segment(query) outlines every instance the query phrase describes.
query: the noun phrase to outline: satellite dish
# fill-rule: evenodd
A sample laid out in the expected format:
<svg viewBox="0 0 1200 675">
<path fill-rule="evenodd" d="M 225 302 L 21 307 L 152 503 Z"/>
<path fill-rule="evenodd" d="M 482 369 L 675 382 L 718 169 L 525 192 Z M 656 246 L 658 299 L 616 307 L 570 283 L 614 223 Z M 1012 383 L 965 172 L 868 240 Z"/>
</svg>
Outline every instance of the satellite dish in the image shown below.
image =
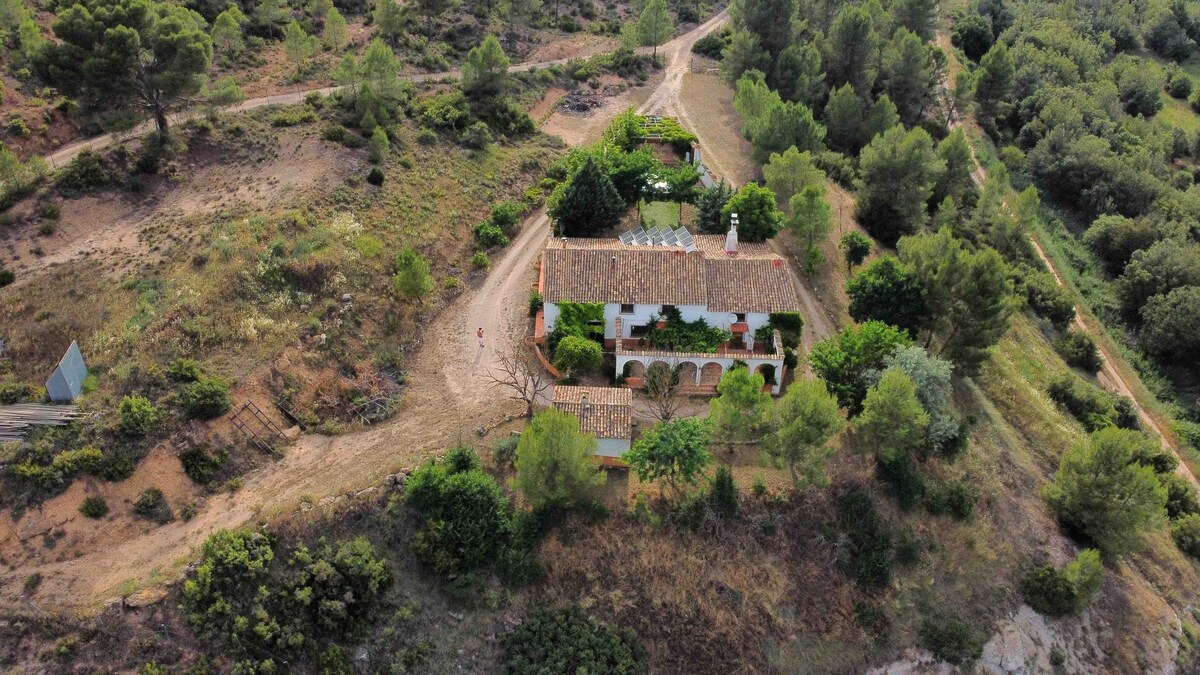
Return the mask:
<svg viewBox="0 0 1200 675">
<path fill-rule="evenodd" d="M 738 322 L 738 318 L 736 313 L 730 313 L 729 317 L 731 323 L 736 323 Z"/>
</svg>

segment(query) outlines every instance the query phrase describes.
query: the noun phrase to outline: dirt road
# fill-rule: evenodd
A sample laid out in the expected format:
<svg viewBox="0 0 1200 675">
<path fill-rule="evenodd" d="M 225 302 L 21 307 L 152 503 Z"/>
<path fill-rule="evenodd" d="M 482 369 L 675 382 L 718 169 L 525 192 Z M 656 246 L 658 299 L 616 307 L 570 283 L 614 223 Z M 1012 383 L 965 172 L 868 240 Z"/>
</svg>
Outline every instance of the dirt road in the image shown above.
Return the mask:
<svg viewBox="0 0 1200 675">
<path fill-rule="evenodd" d="M 481 288 L 465 294 L 437 315 L 426 331 L 424 345 L 410 361 L 409 383 L 401 409 L 393 420 L 363 431 L 335 437 L 308 435 L 296 442 L 279 462 L 246 475 L 242 487 L 233 494 L 212 496 L 191 520 L 148 529 L 132 537 L 70 559 L 37 567 L 43 579 L 37 595 L 43 609 L 89 609 L 131 590 L 130 580 L 152 584 L 175 578 L 196 555 L 201 542 L 214 531 L 292 512 L 306 503 L 347 494 L 381 483 L 389 473 L 418 464 L 432 453 L 508 415 L 519 415 L 523 406 L 507 399 L 486 377 L 501 350 L 517 343 L 524 332 L 528 290 L 535 281 L 533 265 L 550 230 L 545 212 L 538 212 L 524 223 L 522 231 L 493 266 Z M 696 39 L 720 26 L 728 17 L 725 12 L 659 49 L 668 57 L 666 74 L 649 99 L 670 100 L 654 96 L 672 81 L 677 69 L 687 69 L 687 54 Z M 21 586 L 32 569 L 10 569 L 0 576 L 0 603 L 23 604 Z M 304 98 L 303 92 L 242 104 L 249 107 L 278 103 L 284 97 Z M 598 114 L 613 116 L 623 108 L 610 104 Z M 481 349 L 474 334 L 482 326 L 486 345 Z M 67 510 L 73 512 L 77 497 Z"/>
<path fill-rule="evenodd" d="M 1173 437 L 1164 432 L 1157 420 L 1151 416 L 1138 400 L 1126 378 L 1116 366 L 1117 361 L 1101 337 L 1095 341 L 1101 358 L 1101 369 L 1097 376 L 1103 385 L 1130 400 L 1143 427 L 1157 435 L 1163 447 L 1174 453 L 1179 460 L 1176 472 L 1200 488 L 1200 483 L 1180 454 Z M 1051 258 L 1047 256 L 1036 235 L 1030 232 L 1030 240 L 1038 256 L 1053 275 L 1058 286 L 1065 286 L 1064 277 Z M 1090 324 L 1084 317 L 1084 313 L 1076 306 L 1072 327 L 1095 337 L 1101 336 L 1102 328 Z M 973 180 L 981 189 L 988 178 L 988 172 L 971 148 L 976 167 L 971 173 Z M 970 135 L 983 134 L 973 119 L 957 119 L 951 125 L 951 129 L 962 128 Z M 948 53 L 953 53 L 949 37 L 940 32 L 936 39 L 936 44 Z M 950 79 L 958 70 L 957 65 L 948 69 L 946 87 L 953 87 Z"/>
</svg>

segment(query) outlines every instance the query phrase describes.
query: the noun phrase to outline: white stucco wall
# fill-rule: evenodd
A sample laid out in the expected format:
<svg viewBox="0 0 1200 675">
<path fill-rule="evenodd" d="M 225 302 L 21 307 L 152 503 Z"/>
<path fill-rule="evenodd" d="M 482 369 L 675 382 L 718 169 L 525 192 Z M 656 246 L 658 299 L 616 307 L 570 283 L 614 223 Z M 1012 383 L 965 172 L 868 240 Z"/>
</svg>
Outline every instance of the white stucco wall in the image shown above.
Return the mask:
<svg viewBox="0 0 1200 675">
<path fill-rule="evenodd" d="M 630 449 L 632 442 L 628 439 L 598 439 L 598 448 L 596 454 L 599 455 L 618 458 Z"/>
<path fill-rule="evenodd" d="M 717 363 L 721 365 L 723 374 L 733 367 L 735 361 L 745 362 L 751 371 L 755 371 L 761 364 L 769 364 L 775 367 L 775 382 L 771 387 L 771 392 L 777 395 L 781 393 L 781 383 L 785 373 L 783 355 L 761 355 L 719 356 L 715 354 L 701 358 L 683 357 L 674 359 L 674 363 L 693 363 L 696 368 L 697 385 L 705 365 L 711 363 Z M 625 367 L 629 362 L 636 361 L 642 363 L 647 370 L 654 362 L 668 362 L 670 357 L 640 355 L 636 353 L 620 354 L 616 359 L 615 372 L 618 377 L 625 371 Z"/>
</svg>

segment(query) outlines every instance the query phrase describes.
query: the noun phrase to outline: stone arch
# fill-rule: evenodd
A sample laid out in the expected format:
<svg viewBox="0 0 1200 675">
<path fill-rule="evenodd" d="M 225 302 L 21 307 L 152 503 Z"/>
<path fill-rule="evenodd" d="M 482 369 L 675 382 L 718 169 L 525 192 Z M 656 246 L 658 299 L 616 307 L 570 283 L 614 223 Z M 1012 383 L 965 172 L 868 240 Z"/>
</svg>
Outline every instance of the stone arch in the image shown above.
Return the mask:
<svg viewBox="0 0 1200 675">
<path fill-rule="evenodd" d="M 768 385 L 773 385 L 777 383 L 776 374 L 777 376 L 777 370 L 775 365 L 768 363 L 763 363 L 756 367 L 754 372 L 763 376 L 764 382 Z"/>
<path fill-rule="evenodd" d="M 646 375 L 648 379 L 652 374 L 663 373 L 669 374 L 672 367 L 671 364 L 664 361 L 652 361 L 646 369 Z"/>
<path fill-rule="evenodd" d="M 680 364 L 679 377 L 681 385 L 688 386 L 692 386 L 696 385 L 699 372 L 697 364 L 690 361 L 685 361 Z"/>
<path fill-rule="evenodd" d="M 701 385 L 705 385 L 716 386 L 719 382 L 723 374 L 723 368 L 721 364 L 717 362 L 711 362 L 704 364 L 701 370 Z"/>
<path fill-rule="evenodd" d="M 639 360 L 634 359 L 626 362 L 622 371 L 623 375 L 627 378 L 642 378 L 645 374 L 645 365 Z"/>
</svg>

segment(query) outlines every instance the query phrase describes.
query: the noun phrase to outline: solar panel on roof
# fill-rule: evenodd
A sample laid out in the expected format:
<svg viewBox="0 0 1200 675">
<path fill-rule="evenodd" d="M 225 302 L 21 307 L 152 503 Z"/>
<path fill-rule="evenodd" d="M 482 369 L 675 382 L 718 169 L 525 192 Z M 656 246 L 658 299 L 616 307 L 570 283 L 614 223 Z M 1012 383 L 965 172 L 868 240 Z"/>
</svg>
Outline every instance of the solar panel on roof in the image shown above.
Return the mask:
<svg viewBox="0 0 1200 675">
<path fill-rule="evenodd" d="M 670 246 L 674 246 L 678 244 L 678 241 L 673 231 L 667 230 L 662 239 L 664 245 Z"/>
<path fill-rule="evenodd" d="M 633 232 L 625 232 L 620 235 L 619 238 L 622 244 L 631 245 L 635 243 L 635 236 Z"/>
</svg>

